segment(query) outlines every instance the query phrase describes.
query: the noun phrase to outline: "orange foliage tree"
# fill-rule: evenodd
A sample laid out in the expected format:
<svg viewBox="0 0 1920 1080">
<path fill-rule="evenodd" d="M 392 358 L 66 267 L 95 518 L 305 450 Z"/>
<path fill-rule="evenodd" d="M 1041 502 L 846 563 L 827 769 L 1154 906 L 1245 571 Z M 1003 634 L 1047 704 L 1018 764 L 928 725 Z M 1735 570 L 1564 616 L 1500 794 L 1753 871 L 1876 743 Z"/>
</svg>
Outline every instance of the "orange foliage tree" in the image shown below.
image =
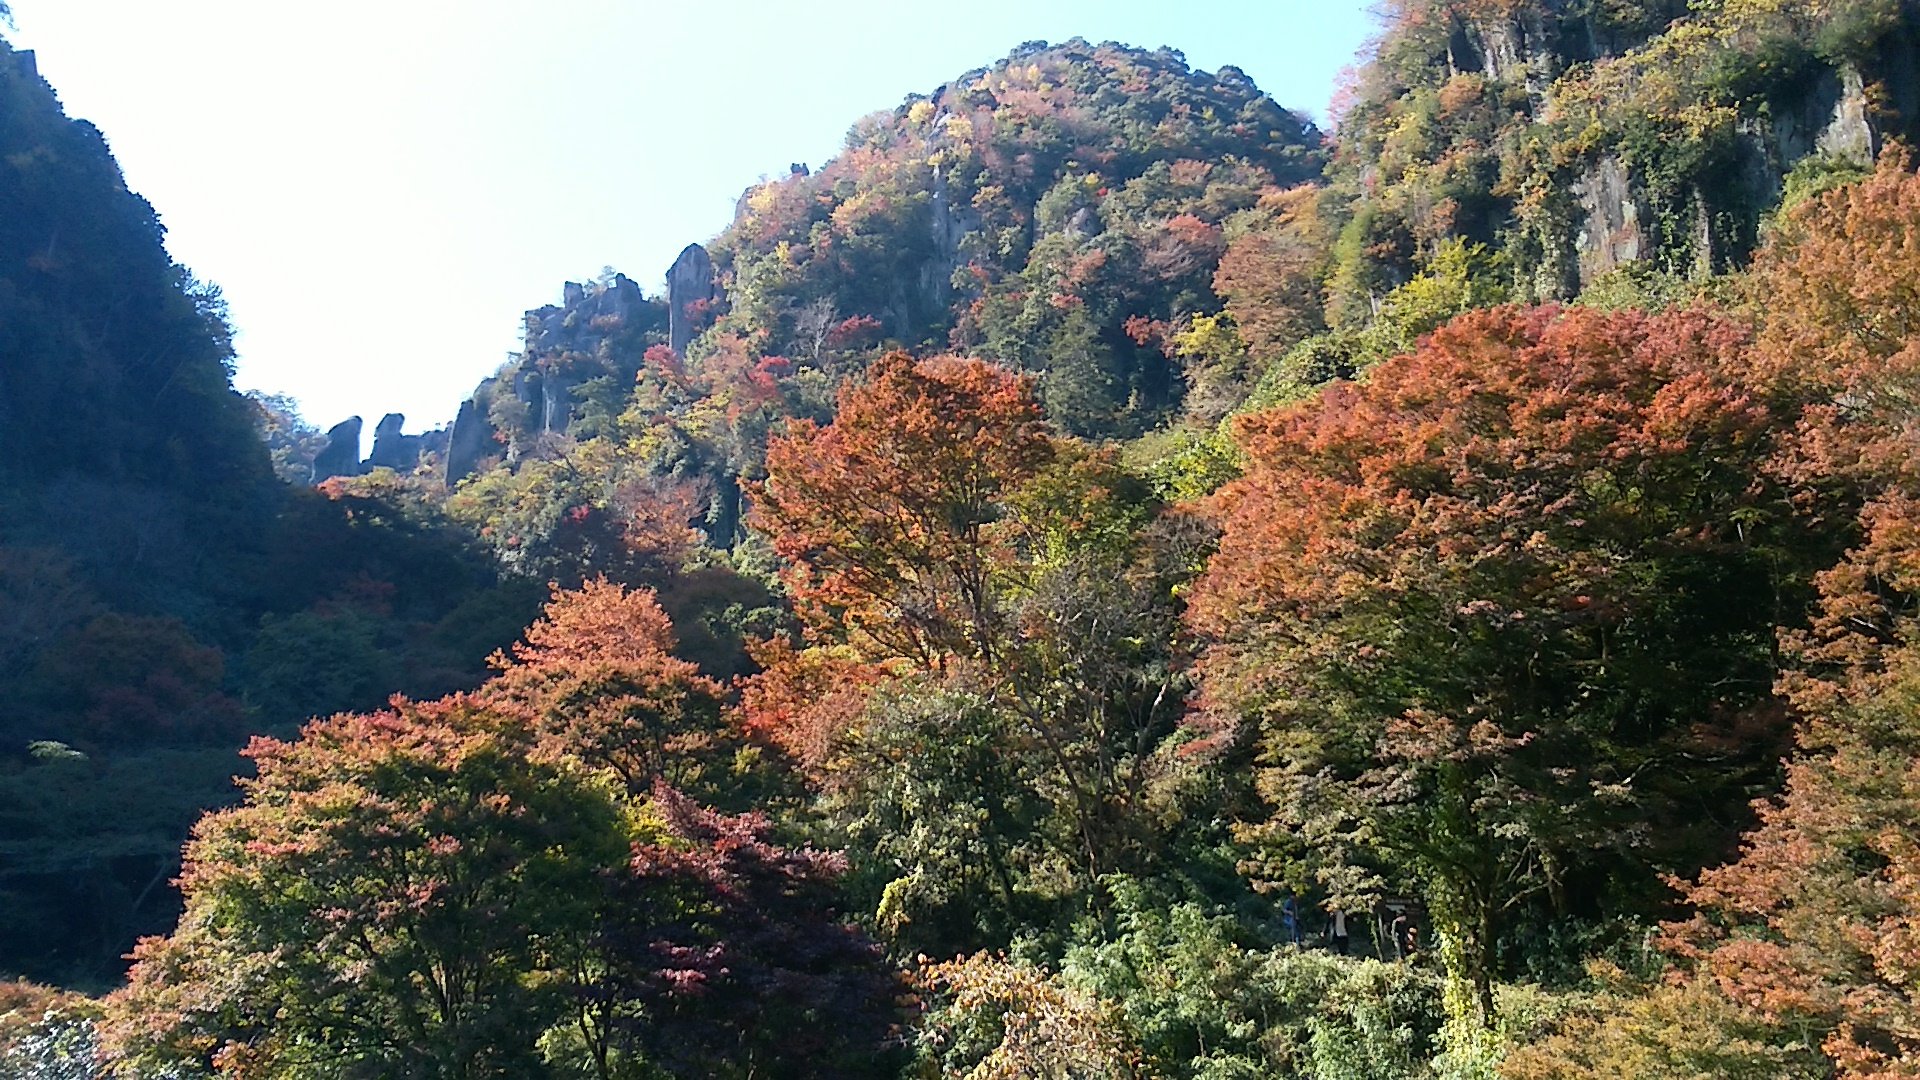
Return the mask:
<svg viewBox="0 0 1920 1080">
<path fill-rule="evenodd" d="M 1782 684 L 1806 715 L 1784 797 L 1761 805 L 1762 821 L 1737 863 L 1703 874 L 1689 895 L 1702 914 L 1673 933 L 1673 944 L 1725 995 L 1822 1048 L 1838 1077 L 1861 1080 L 1920 1076 L 1920 807 L 1920 660 L 1913 613 L 1920 593 L 1920 445 L 1912 405 L 1920 385 L 1920 180 L 1904 153 L 1886 154 L 1871 177 L 1803 204 L 1783 220 L 1773 243 L 1758 259 L 1751 283 L 1763 324 L 1753 356 L 1756 372 L 1776 395 L 1802 404 L 1805 420 L 1784 471 L 1824 498 L 1809 503 L 1857 540 L 1843 560 L 1819 577 L 1820 607 L 1808 628 L 1784 636 L 1798 664 Z"/>
<path fill-rule="evenodd" d="M 1231 239 L 1212 281 L 1250 351 L 1260 360 L 1273 360 L 1294 344 L 1325 328 L 1322 280 L 1332 237 L 1316 211 L 1321 189 L 1310 185 L 1263 195 L 1259 207 L 1261 217 L 1270 220 Z"/>
<path fill-rule="evenodd" d="M 897 352 L 878 361 L 865 380 L 843 390 L 834 422 L 825 428 L 800 420 L 768 445 L 766 482 L 755 493 L 753 520 L 788 564 L 782 575 L 803 618 L 812 628 L 843 627 L 847 641 L 869 660 L 904 658 L 927 670 L 941 670 L 955 657 L 991 662 L 1002 628 L 996 606 L 1001 586 L 993 532 L 1006 497 L 1052 458 L 1052 444 L 1029 379 L 977 360 L 946 358 L 918 361 Z"/>
<path fill-rule="evenodd" d="M 696 781 L 703 764 L 725 745 L 720 718 L 721 686 L 700 674 L 696 665 L 673 655 L 674 638 L 670 622 L 650 589 L 627 589 L 600 577 L 573 591 L 556 588 L 541 618 L 531 625 L 522 640 L 491 660 L 499 675 L 481 691 L 492 701 L 531 710 L 544 737 L 558 750 L 615 772 L 634 793 L 646 792 L 658 779 L 680 786 Z"/>
<path fill-rule="evenodd" d="M 1920 435 L 1912 424 L 1913 402 L 1920 391 L 1920 180 L 1904 153 L 1889 152 L 1871 177 L 1803 204 L 1783 221 L 1773 242 L 1756 261 L 1751 290 L 1763 323 L 1752 355 L 1756 380 L 1803 412 L 1802 434 L 1784 468 L 1789 477 L 1829 497 L 1812 505 L 1837 531 L 1854 530 L 1858 541 L 1847 557 L 1821 577 L 1822 610 L 1806 632 L 1791 635 L 1788 643 L 1803 662 L 1791 681 L 1795 694 L 1870 693 L 1880 654 L 1906 637 L 1920 585 Z"/>
<path fill-rule="evenodd" d="M 1738 325 L 1700 312 L 1661 315 L 1510 308 L 1470 313 L 1435 332 L 1416 353 L 1380 365 L 1364 385 L 1337 384 L 1304 405 L 1251 417 L 1239 428 L 1250 471 L 1218 495 L 1221 547 L 1192 595 L 1191 625 L 1207 642 L 1201 672 L 1205 713 L 1224 734 L 1251 733 L 1261 749 L 1260 785 L 1274 816 L 1250 835 L 1268 843 L 1282 880 L 1312 866 L 1338 897 L 1355 904 L 1384 888 L 1416 888 L 1427 898 L 1451 973 L 1473 987 L 1482 1018 L 1490 1016 L 1493 961 L 1505 925 L 1523 916 L 1559 919 L 1656 906 L 1659 872 L 1696 868 L 1725 851 L 1724 825 L 1779 754 L 1779 709 L 1770 704 L 1774 616 L 1794 603 L 1793 572 L 1802 542 L 1780 487 L 1762 475 L 1782 429 L 1765 406 L 1729 375 L 1724 361 L 1746 343 Z"/>
</svg>

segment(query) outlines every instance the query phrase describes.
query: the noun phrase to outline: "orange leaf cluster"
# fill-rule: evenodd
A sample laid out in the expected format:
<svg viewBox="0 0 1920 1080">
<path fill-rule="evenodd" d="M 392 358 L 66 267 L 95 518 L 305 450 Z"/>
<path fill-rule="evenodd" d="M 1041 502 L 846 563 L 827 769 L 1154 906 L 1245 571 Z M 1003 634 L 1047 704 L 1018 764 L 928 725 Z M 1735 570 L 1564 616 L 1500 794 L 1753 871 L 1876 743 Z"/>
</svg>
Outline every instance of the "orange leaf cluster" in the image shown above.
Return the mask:
<svg viewBox="0 0 1920 1080">
<path fill-rule="evenodd" d="M 1003 498 L 1050 461 L 1054 449 L 1029 379 L 978 360 L 949 358 L 916 361 L 902 352 L 879 360 L 864 381 L 843 389 L 832 425 L 796 422 L 767 448 L 767 481 L 756 491 L 753 520 L 788 564 L 782 575 L 814 637 L 843 628 L 848 642 L 870 662 L 899 657 L 934 671 L 954 657 L 986 658 L 994 650 L 995 528 Z"/>
<path fill-rule="evenodd" d="M 674 641 L 670 621 L 649 589 L 627 589 L 599 577 L 575 591 L 556 589 L 543 615 L 509 651 L 491 658 L 499 673 L 481 692 L 501 708 L 527 710 L 553 748 L 615 771 L 635 791 L 647 791 L 656 779 L 685 783 L 693 761 L 715 746 L 722 687 L 699 673 L 696 665 L 672 655 Z"/>
</svg>

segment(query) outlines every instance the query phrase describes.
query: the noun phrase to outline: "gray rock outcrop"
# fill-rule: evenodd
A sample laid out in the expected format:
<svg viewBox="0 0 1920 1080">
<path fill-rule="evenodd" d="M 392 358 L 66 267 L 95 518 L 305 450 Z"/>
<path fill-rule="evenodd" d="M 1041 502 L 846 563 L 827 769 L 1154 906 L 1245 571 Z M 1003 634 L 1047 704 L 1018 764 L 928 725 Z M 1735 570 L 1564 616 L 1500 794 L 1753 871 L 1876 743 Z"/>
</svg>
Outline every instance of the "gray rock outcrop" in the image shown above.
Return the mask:
<svg viewBox="0 0 1920 1080">
<path fill-rule="evenodd" d="M 669 311 L 669 344 L 676 354 L 683 355 L 702 322 L 705 309 L 719 298 L 719 290 L 712 261 L 705 248 L 696 242 L 683 249 L 667 273 L 667 288 Z"/>
<path fill-rule="evenodd" d="M 444 429 L 413 435 L 403 434 L 404 414 L 390 413 L 384 416 L 376 428 L 372 450 L 366 462 L 368 468 L 388 468 L 400 472 L 410 472 L 417 468 L 426 452 L 443 451 L 450 438 Z"/>
<path fill-rule="evenodd" d="M 1575 241 L 1579 278 L 1583 283 L 1642 257 L 1647 239 L 1644 233 L 1626 166 L 1617 158 L 1610 155 L 1603 158 L 1575 181 L 1573 191 L 1583 216 Z"/>
<path fill-rule="evenodd" d="M 317 484 L 337 476 L 357 476 L 363 473 L 360 455 L 360 445 L 363 422 L 361 417 L 355 416 L 333 426 L 327 433 L 327 444 L 313 459 L 313 482 Z"/>
<path fill-rule="evenodd" d="M 449 436 L 446 457 L 446 485 L 451 488 L 477 471 L 484 460 L 502 452 L 489 414 L 493 391 L 498 384 L 496 379 L 490 378 L 482 381 L 473 395 L 461 404 Z"/>
</svg>

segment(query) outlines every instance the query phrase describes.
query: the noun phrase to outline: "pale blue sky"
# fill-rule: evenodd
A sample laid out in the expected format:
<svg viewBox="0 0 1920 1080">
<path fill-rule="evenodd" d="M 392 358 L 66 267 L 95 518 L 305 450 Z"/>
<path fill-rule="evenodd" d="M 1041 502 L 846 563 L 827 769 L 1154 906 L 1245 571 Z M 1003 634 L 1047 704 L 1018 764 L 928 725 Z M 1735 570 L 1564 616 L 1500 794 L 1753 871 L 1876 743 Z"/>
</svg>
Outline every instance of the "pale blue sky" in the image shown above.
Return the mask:
<svg viewBox="0 0 1920 1080">
<path fill-rule="evenodd" d="M 349 415 L 404 411 L 411 431 L 449 421 L 462 397 L 517 347 L 521 311 L 559 300 L 563 280 L 588 278 L 610 264 L 654 292 L 678 248 L 716 234 L 749 183 L 831 155 L 854 120 L 1000 57 L 1025 40 L 1083 38 L 1179 48 L 1196 68 L 1238 65 L 1282 104 L 1322 118 L 1334 82 L 1373 28 L 1362 3 L 1099 0 L 956 0 L 948 3 L 590 0 L 338 0 L 312 5 L 265 0 L 13 0 L 15 47 L 31 48 L 69 112 L 102 128 L 130 181 L 161 213 L 174 257 L 225 289 L 239 333 L 239 384 L 293 394 L 322 429 Z"/>
</svg>

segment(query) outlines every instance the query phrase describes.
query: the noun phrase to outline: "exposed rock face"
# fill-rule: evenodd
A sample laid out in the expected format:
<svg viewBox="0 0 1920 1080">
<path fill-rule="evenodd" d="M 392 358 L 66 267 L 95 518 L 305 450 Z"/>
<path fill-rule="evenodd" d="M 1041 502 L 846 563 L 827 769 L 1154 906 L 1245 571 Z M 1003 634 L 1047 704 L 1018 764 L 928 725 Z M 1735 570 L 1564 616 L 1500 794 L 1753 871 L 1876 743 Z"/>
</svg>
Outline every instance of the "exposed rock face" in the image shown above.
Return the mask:
<svg viewBox="0 0 1920 1080">
<path fill-rule="evenodd" d="M 965 261 L 961 253 L 962 241 L 981 228 L 981 216 L 964 198 L 956 205 L 950 194 L 945 173 L 936 171 L 931 202 L 930 226 L 934 255 L 921 269 L 917 283 L 918 301 L 926 313 L 946 312 L 952 302 L 952 281 L 955 273 Z"/>
<path fill-rule="evenodd" d="M 372 451 L 366 463 L 371 467 L 384 467 L 399 470 L 410 469 L 418 462 L 419 450 L 417 443 L 409 444 L 402 432 L 405 415 L 397 413 L 389 413 L 384 415 L 376 427 Z"/>
<path fill-rule="evenodd" d="M 1839 75 L 1840 86 L 1825 128 L 1816 139 L 1816 149 L 1821 153 L 1870 162 L 1876 155 L 1880 141 L 1869 116 L 1869 105 L 1861 74 L 1850 66 Z"/>
<path fill-rule="evenodd" d="M 398 413 L 390 413 L 383 416 L 376 428 L 372 452 L 363 462 L 359 455 L 363 421 L 357 415 L 336 425 L 327 432 L 327 444 L 314 459 L 312 481 L 317 484 L 332 478 L 364 475 L 376 468 L 386 468 L 401 472 L 409 472 L 417 468 L 426 453 L 445 453 L 450 439 L 447 430 L 442 428 L 415 435 L 403 434 L 404 416 Z"/>
<path fill-rule="evenodd" d="M 563 302 L 525 312 L 523 351 L 494 377 L 484 380 L 461 406 L 448 437 L 445 480 L 450 488 L 476 472 L 487 459 L 499 456 L 516 462 L 540 436 L 568 432 L 578 405 L 576 389 L 591 380 L 609 377 L 631 382 L 648 336 L 661 330 L 663 305 L 647 298 L 637 284 L 621 273 L 609 281 L 590 284 L 569 281 L 563 285 Z M 713 293 L 711 262 L 705 262 L 710 297 Z M 676 270 L 689 258 L 684 251 Z"/>
<path fill-rule="evenodd" d="M 1710 273 L 1740 259 L 1757 243 L 1760 212 L 1778 202 L 1786 176 L 1810 155 L 1870 165 L 1889 136 L 1907 134 L 1897 114 L 1875 112 L 1863 73 L 1848 65 L 1809 81 L 1796 98 L 1774 102 L 1769 116 L 1742 119 L 1729 152 L 1682 191 L 1668 193 L 1666 206 L 1658 206 L 1644 179 L 1611 153 L 1585 167 L 1572 184 L 1578 211 L 1573 240 L 1578 280 L 1567 282 L 1565 291 L 1575 291 L 1600 275 L 1638 260 L 1656 259 L 1675 272 Z M 1663 212 L 1672 224 L 1662 237 L 1654 219 Z"/>
<path fill-rule="evenodd" d="M 1913 31 L 1897 30 L 1852 63 L 1817 66 L 1769 96 L 1764 109 L 1751 110 L 1738 121 L 1733 140 L 1716 148 L 1685 177 L 1647 169 L 1647 148 L 1602 147 L 1558 178 L 1573 199 L 1539 220 L 1540 265 L 1521 268 L 1541 298 L 1570 296 L 1599 276 L 1632 263 L 1649 262 L 1674 273 L 1713 272 L 1741 262 L 1758 242 L 1761 216 L 1778 202 L 1786 175 L 1810 155 L 1869 164 L 1889 137 L 1912 137 L 1920 123 L 1920 65 Z M 1449 75 L 1477 73 L 1492 83 L 1525 90 L 1534 117 L 1550 122 L 1553 106 L 1548 99 L 1553 82 L 1580 64 L 1622 56 L 1690 14 L 1685 0 L 1658 0 L 1622 7 L 1547 0 L 1506 10 L 1456 18 L 1444 42 L 1444 61 Z"/>
<path fill-rule="evenodd" d="M 592 288 L 577 282 L 564 283 L 562 306 L 549 305 L 526 312 L 523 362 L 512 375 L 511 388 L 527 410 L 527 425 L 531 433 L 563 433 L 569 428 L 575 403 L 573 389 L 581 383 L 604 372 L 608 339 L 632 325 L 647 302 L 639 286 L 621 273 L 608 286 Z"/>
<path fill-rule="evenodd" d="M 1606 156 L 1577 180 L 1573 190 L 1584 215 L 1575 242 L 1580 281 L 1585 282 L 1643 256 L 1646 242 L 1626 167 L 1614 156 Z"/>
<path fill-rule="evenodd" d="M 360 444 L 363 422 L 361 417 L 355 416 L 333 426 L 327 433 L 327 446 L 315 456 L 313 467 L 313 482 L 318 483 L 337 476 L 357 476 L 363 473 L 360 455 Z"/>
<path fill-rule="evenodd" d="M 449 436 L 446 457 L 446 483 L 449 489 L 477 471 L 483 460 L 500 452 L 495 430 L 489 416 L 490 404 L 498 380 L 490 378 L 482 382 L 471 397 L 461 404 Z"/>
<path fill-rule="evenodd" d="M 639 286 L 623 274 L 616 274 L 609 285 L 592 287 L 576 282 L 566 282 L 563 287 L 563 304 L 548 305 L 525 312 L 525 354 L 534 357 L 564 353 L 593 354 L 612 331 L 632 324 L 647 302 Z"/>
<path fill-rule="evenodd" d="M 404 415 L 396 412 L 385 415 L 377 426 L 371 453 L 365 464 L 368 469 L 384 467 L 400 472 L 410 472 L 418 467 L 424 454 L 431 452 L 444 452 L 449 442 L 449 434 L 444 428 L 416 435 L 403 434 Z"/>
<path fill-rule="evenodd" d="M 683 355 L 694 336 L 703 310 L 718 299 L 719 291 L 711 258 L 703 246 L 696 243 L 684 248 L 667 273 L 669 315 L 669 345 L 678 354 Z"/>
</svg>

